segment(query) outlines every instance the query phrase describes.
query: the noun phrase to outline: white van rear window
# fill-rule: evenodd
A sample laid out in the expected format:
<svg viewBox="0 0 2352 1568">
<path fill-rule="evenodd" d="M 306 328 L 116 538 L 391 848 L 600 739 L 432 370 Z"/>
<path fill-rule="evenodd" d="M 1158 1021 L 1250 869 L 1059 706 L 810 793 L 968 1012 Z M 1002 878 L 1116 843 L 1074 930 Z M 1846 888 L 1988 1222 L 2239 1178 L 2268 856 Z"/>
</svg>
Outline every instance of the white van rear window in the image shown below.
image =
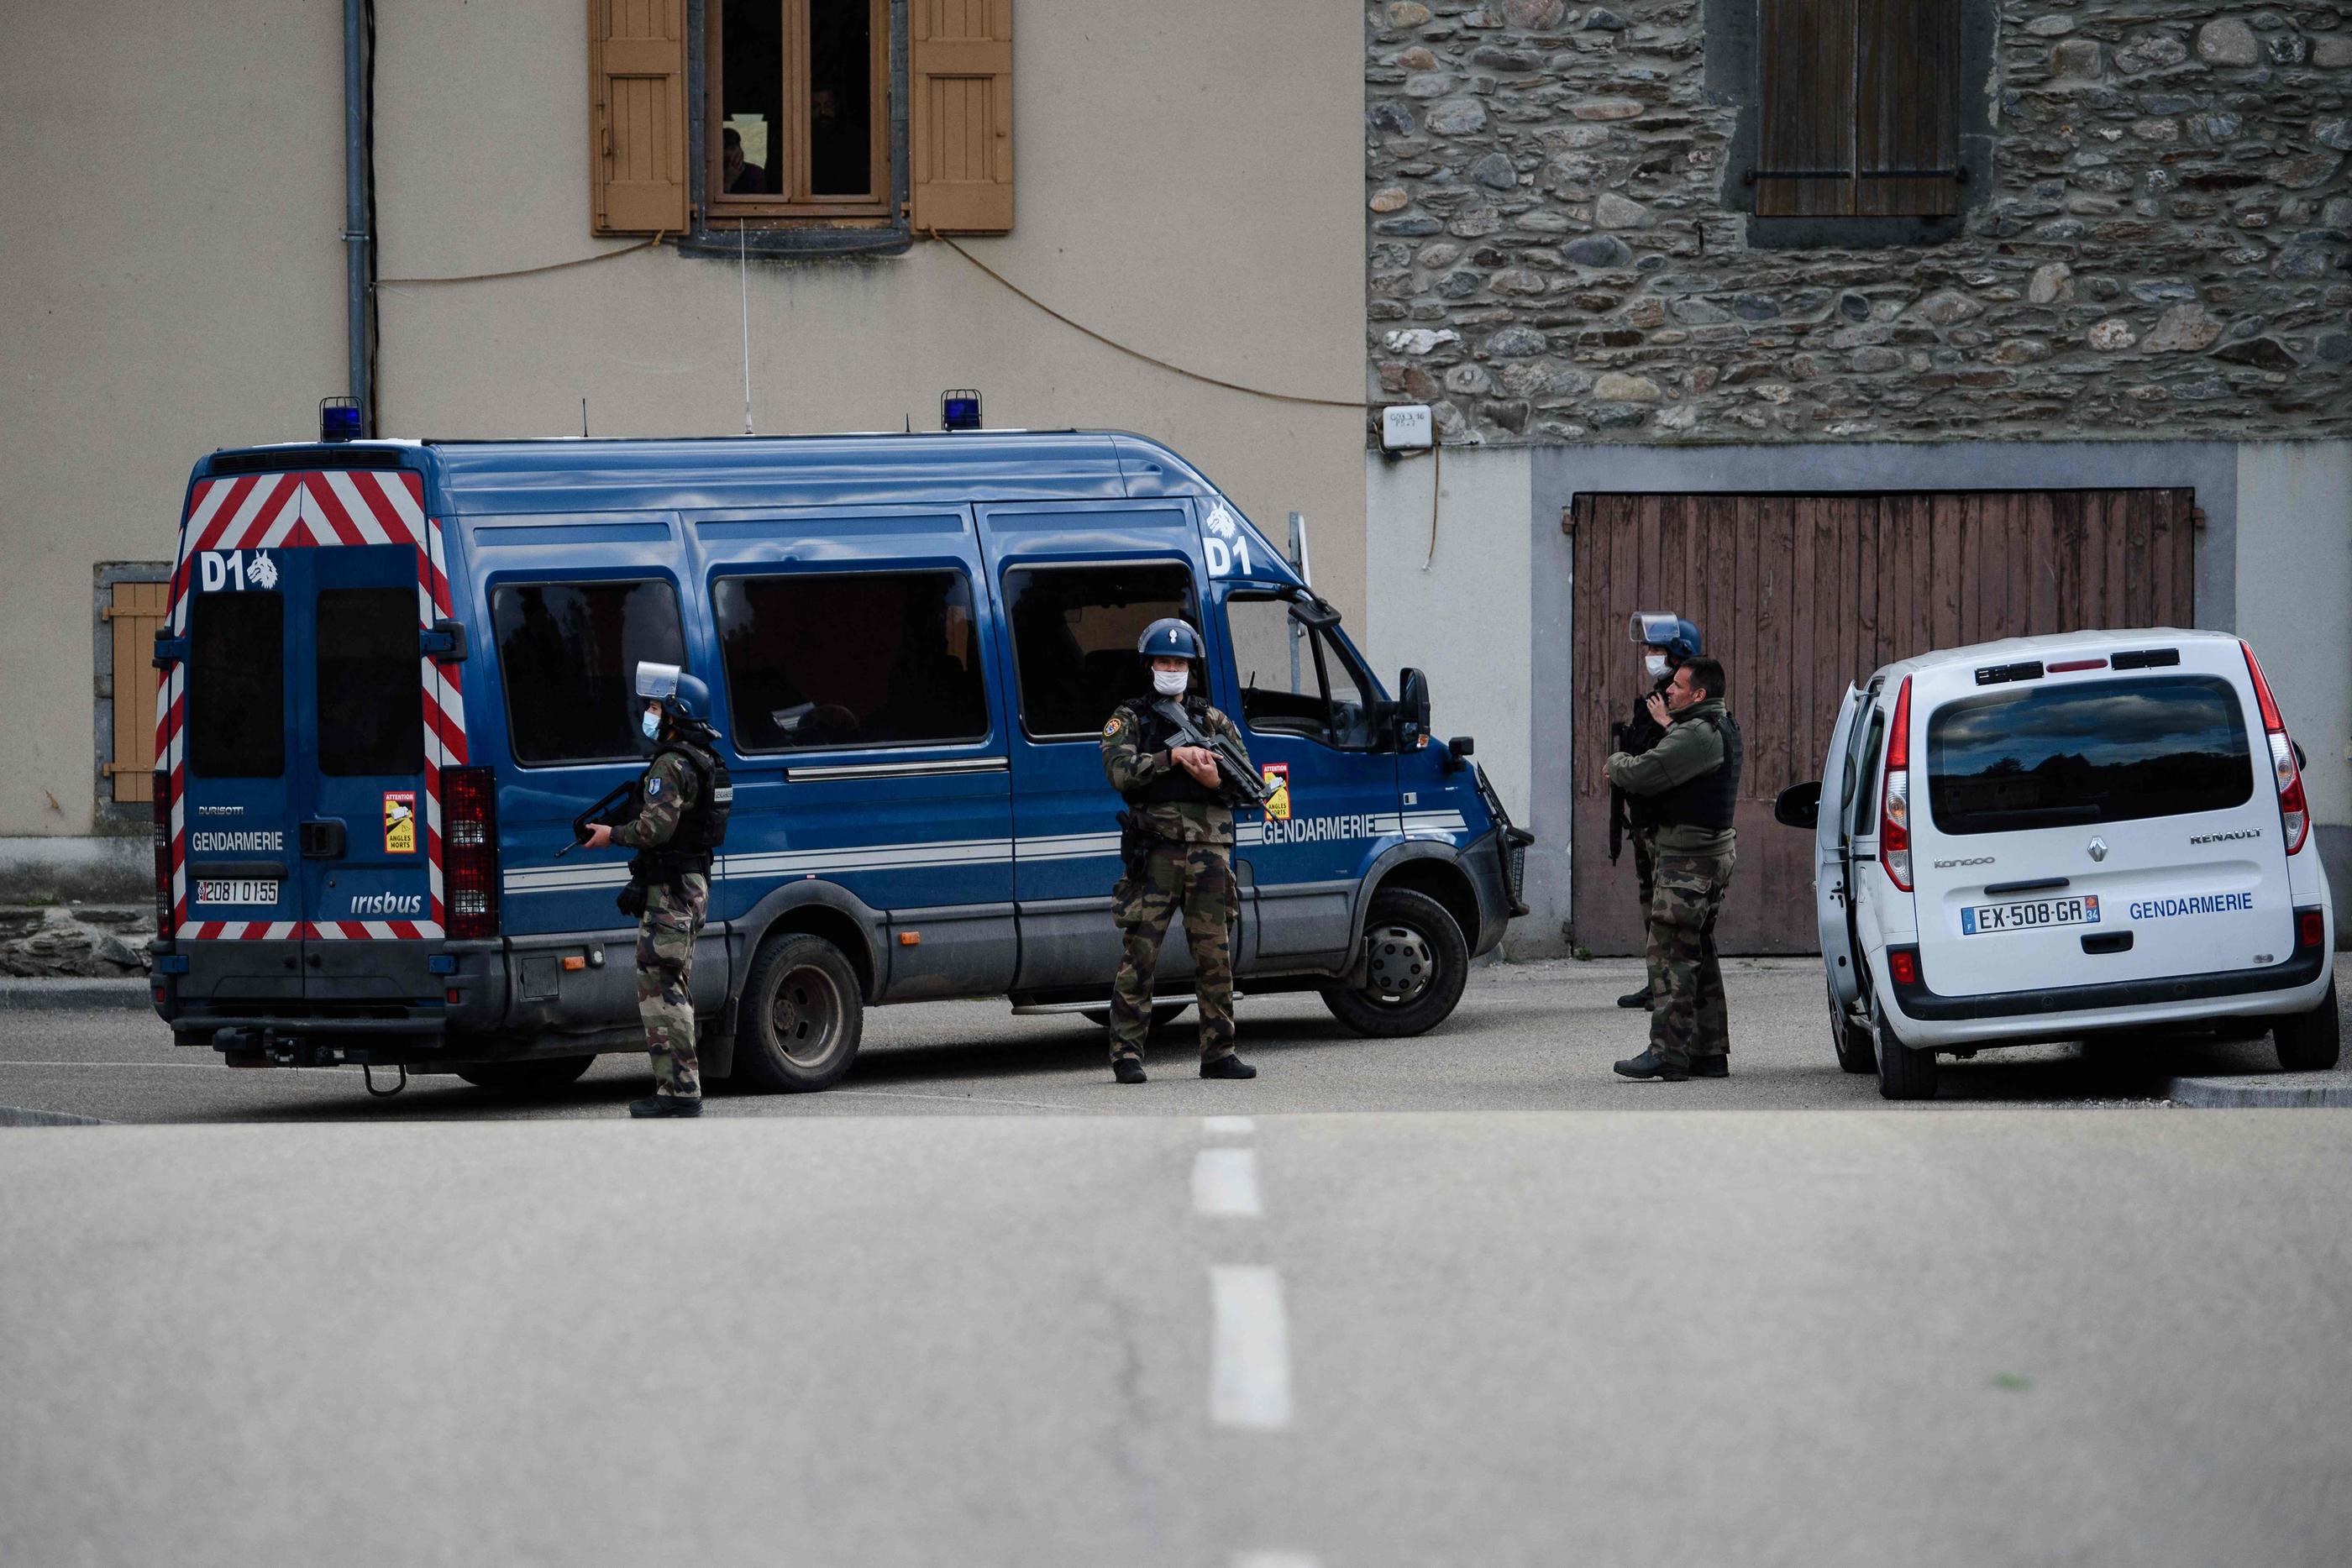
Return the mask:
<svg viewBox="0 0 2352 1568">
<path fill-rule="evenodd" d="M 1945 834 L 1965 835 L 2134 820 L 2223 810 L 2243 804 L 2252 794 L 2253 778 L 2248 732 L 2239 695 L 2228 681 L 2215 676 L 2178 675 L 2033 686 L 1959 699 L 1935 712 L 1927 735 L 1931 821 Z"/>
</svg>

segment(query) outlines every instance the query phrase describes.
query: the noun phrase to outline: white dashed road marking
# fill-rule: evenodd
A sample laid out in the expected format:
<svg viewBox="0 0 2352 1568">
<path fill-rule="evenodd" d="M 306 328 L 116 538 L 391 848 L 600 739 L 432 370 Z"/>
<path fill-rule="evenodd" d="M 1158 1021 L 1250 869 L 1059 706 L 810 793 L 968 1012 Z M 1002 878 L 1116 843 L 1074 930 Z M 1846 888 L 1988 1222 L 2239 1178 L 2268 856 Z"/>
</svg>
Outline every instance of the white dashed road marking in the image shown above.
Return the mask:
<svg viewBox="0 0 2352 1568">
<path fill-rule="evenodd" d="M 1203 1118 L 1202 1131 L 1207 1134 L 1251 1135 L 1255 1131 L 1255 1123 L 1252 1117 L 1231 1115 L 1213 1115 Z"/>
<path fill-rule="evenodd" d="M 1318 1559 L 1309 1553 L 1282 1551 L 1254 1551 L 1238 1553 L 1234 1560 L 1234 1568 L 1318 1568 Z"/>
<path fill-rule="evenodd" d="M 1257 1186 L 1255 1151 L 1247 1147 L 1213 1147 L 1200 1150 L 1196 1155 L 1192 1180 L 1194 1211 L 1202 1217 L 1262 1218 L 1263 1211 Z"/>
<path fill-rule="evenodd" d="M 1275 1270 L 1261 1266 L 1216 1266 L 1211 1270 L 1213 1325 L 1211 1405 L 1212 1419 L 1220 1426 L 1255 1430 L 1280 1430 L 1291 1424 L 1292 1403 L 1286 1322 L 1279 1278 Z"/>
</svg>

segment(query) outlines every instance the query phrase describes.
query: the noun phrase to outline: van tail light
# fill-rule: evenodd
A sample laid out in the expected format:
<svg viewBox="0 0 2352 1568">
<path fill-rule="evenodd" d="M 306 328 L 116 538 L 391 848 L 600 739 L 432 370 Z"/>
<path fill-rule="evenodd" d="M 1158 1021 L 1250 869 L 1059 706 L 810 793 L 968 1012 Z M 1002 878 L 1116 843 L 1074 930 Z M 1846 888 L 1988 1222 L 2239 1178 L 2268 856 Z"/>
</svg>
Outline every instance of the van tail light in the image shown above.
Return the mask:
<svg viewBox="0 0 2352 1568">
<path fill-rule="evenodd" d="M 163 941 L 174 937 L 173 916 L 172 815 L 171 772 L 159 768 L 152 773 L 153 833 L 153 866 L 157 936 Z"/>
<path fill-rule="evenodd" d="M 2251 646 L 2242 640 L 2242 648 L 2257 699 L 2273 768 L 2287 854 L 2299 853 L 2308 837 L 2310 816 L 2294 748 L 2265 679 Z"/>
<path fill-rule="evenodd" d="M 1906 677 L 1899 690 L 1888 740 L 1881 805 L 1880 857 L 1887 875 L 1898 889 L 1909 894 L 1913 887 L 1908 818 L 1907 766 L 1911 677 Z"/>
<path fill-rule="evenodd" d="M 495 779 L 491 768 L 452 766 L 442 768 L 440 792 L 443 814 L 443 868 L 447 935 L 454 939 L 494 938 L 499 932 L 499 876 L 495 814 Z"/>
<path fill-rule="evenodd" d="M 2321 908 L 2315 906 L 2296 910 L 2296 944 L 2299 950 L 2317 949 L 2324 945 L 2326 937 L 2326 915 Z"/>
<path fill-rule="evenodd" d="M 1917 949 L 1910 947 L 1890 947 L 1888 951 L 1888 963 L 1891 978 L 1898 987 L 1912 988 L 1920 985 L 1920 969 Z"/>
</svg>

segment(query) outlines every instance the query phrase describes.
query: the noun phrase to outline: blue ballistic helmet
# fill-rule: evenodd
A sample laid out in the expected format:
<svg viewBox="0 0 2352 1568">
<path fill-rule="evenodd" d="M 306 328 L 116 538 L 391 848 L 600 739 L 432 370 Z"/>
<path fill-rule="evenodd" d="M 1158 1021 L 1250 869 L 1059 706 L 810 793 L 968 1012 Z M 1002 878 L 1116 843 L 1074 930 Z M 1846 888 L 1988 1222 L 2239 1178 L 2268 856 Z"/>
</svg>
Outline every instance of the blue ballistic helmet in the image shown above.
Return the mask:
<svg viewBox="0 0 2352 1568">
<path fill-rule="evenodd" d="M 640 698 L 660 702 L 666 710 L 677 716 L 707 723 L 712 710 L 708 685 L 676 665 L 642 660 L 635 668 L 635 693 Z"/>
<path fill-rule="evenodd" d="M 1194 662 L 1204 657 L 1200 637 L 1192 625 L 1179 618 L 1163 618 L 1151 623 L 1139 640 L 1138 653 L 1146 659 L 1174 657 Z"/>
<path fill-rule="evenodd" d="M 1629 622 L 1629 637 L 1634 643 L 1664 648 L 1671 659 L 1678 663 L 1700 656 L 1704 652 L 1703 636 L 1695 623 L 1667 612 L 1644 612 L 1633 613 Z"/>
</svg>

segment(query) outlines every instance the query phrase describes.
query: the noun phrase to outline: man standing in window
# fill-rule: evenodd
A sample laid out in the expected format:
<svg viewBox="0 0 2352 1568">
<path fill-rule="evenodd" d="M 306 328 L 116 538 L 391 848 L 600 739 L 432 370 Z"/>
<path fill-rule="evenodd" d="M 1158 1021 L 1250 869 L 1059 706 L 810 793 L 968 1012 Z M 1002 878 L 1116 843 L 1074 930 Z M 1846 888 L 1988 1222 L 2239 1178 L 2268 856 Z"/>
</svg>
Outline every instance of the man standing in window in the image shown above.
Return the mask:
<svg viewBox="0 0 2352 1568">
<path fill-rule="evenodd" d="M 706 685 L 673 665 L 641 662 L 635 670 L 642 733 L 658 746 L 638 789 L 639 811 L 616 828 L 599 822 L 589 830 L 589 849 L 614 844 L 636 850 L 620 906 L 639 918 L 636 960 L 637 995 L 657 1092 L 629 1106 L 632 1117 L 692 1117 L 703 1111 L 690 984 L 695 946 L 707 914 L 713 854 L 724 839 L 732 797 L 731 780 L 717 752 L 718 735 L 701 716 L 711 710 Z"/>
<path fill-rule="evenodd" d="M 1725 708 L 1726 677 L 1720 662 L 1699 655 L 1676 668 L 1667 689 L 1650 700 L 1651 716 L 1665 729 L 1662 739 L 1640 756 L 1613 752 L 1604 765 L 1611 785 L 1647 800 L 1654 838 L 1654 889 L 1648 922 L 1648 963 L 1662 989 L 1650 1012 L 1650 1047 L 1635 1058 L 1615 1062 L 1613 1071 L 1628 1078 L 1668 1081 L 1727 1076 L 1727 1015 L 1713 934 L 1737 856 L 1733 816 L 1744 760 L 1743 736 Z"/>
<path fill-rule="evenodd" d="M 1153 694 L 1120 704 L 1105 727 L 1101 742 L 1106 775 L 1129 803 L 1120 819 L 1124 875 L 1115 891 L 1114 919 L 1123 932 L 1123 954 L 1113 988 L 1108 1026 L 1113 1072 L 1121 1084 L 1145 1082 L 1142 1053 L 1152 1011 L 1153 978 L 1160 949 L 1171 918 L 1181 909 L 1193 961 L 1203 1078 L 1249 1079 L 1256 1072 L 1234 1052 L 1229 931 L 1239 904 L 1232 869 L 1234 820 L 1213 752 L 1203 747 L 1174 744 L 1176 726 L 1160 705 L 1180 703 L 1199 735 L 1228 740 L 1246 758 L 1238 728 L 1205 700 L 1202 641 L 1193 627 L 1178 618 L 1153 622 L 1139 642 L 1138 653 L 1148 662 Z"/>
</svg>

